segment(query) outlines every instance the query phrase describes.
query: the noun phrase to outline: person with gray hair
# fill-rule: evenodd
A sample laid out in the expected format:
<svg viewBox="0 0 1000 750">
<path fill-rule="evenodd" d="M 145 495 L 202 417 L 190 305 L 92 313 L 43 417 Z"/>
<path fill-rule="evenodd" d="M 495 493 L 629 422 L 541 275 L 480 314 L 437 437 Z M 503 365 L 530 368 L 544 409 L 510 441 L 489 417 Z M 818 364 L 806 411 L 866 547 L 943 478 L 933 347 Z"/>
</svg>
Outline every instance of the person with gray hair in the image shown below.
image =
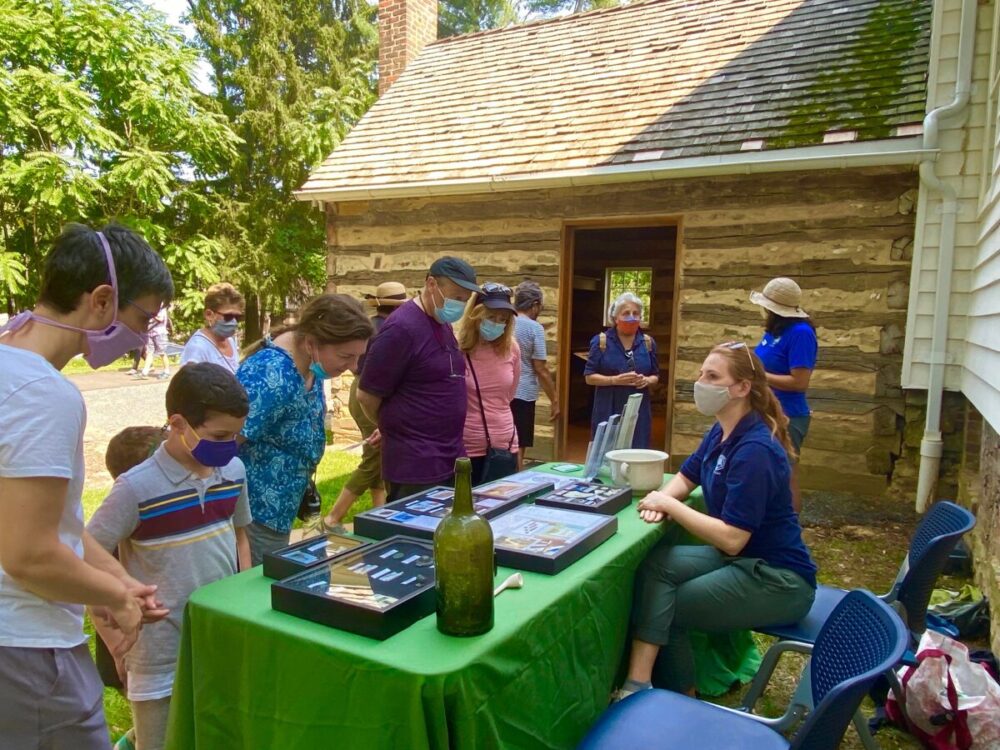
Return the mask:
<svg viewBox="0 0 1000 750">
<path fill-rule="evenodd" d="M 659 368 L 656 343 L 652 336 L 642 331 L 640 326 L 644 305 L 636 295 L 630 292 L 623 292 L 609 305 L 608 316 L 611 325 L 607 330 L 593 337 L 584 372 L 586 383 L 596 387 L 592 417 L 592 437 L 600 423 L 608 420 L 612 415 L 623 413 L 628 397 L 635 393 L 642 393 L 642 400 L 632 444 L 632 448 L 649 448 L 651 440 L 651 410 L 650 387 L 658 383 Z"/>
<path fill-rule="evenodd" d="M 519 467 L 523 466 L 526 450 L 533 446 L 535 419 L 535 410 L 540 384 L 550 402 L 550 423 L 558 418 L 560 411 L 555 384 L 547 366 L 547 354 L 544 328 L 537 320 L 543 306 L 543 294 L 539 284 L 530 280 L 524 280 L 515 290 L 514 306 L 517 312 L 514 335 L 520 349 L 520 377 L 514 398 L 510 403 L 520 446 L 518 457 Z"/>
</svg>

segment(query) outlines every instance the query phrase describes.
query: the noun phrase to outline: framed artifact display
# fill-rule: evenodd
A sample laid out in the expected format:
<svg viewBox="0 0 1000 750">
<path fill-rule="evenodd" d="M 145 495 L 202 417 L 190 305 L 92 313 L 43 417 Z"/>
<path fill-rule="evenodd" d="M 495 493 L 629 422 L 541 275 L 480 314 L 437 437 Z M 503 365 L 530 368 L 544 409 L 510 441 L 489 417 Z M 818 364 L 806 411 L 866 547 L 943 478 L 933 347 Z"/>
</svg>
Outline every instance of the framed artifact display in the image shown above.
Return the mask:
<svg viewBox="0 0 1000 750">
<path fill-rule="evenodd" d="M 581 558 L 612 536 L 617 530 L 617 518 L 602 514 L 535 505 L 523 505 L 491 520 L 498 565 L 548 574 L 556 574 Z"/>
<path fill-rule="evenodd" d="M 632 498 L 631 488 L 605 486 L 597 483 L 578 480 L 560 487 L 554 491 L 536 499 L 536 505 L 562 508 L 609 515 L 613 515 L 631 504 Z"/>
<path fill-rule="evenodd" d="M 478 486 L 473 488 L 473 494 L 505 500 L 514 500 L 523 501 L 532 500 L 557 488 L 557 483 L 566 481 L 566 477 L 560 477 L 532 471 L 523 471 Z"/>
<path fill-rule="evenodd" d="M 311 566 L 332 558 L 337 555 L 364 545 L 369 542 L 358 538 L 335 533 L 330 533 L 308 538 L 273 552 L 266 552 L 263 559 L 263 576 L 275 579 L 283 579 Z"/>
<path fill-rule="evenodd" d="M 434 530 L 451 508 L 454 492 L 450 487 L 434 487 L 428 490 L 358 514 L 354 519 L 354 533 L 374 539 L 383 539 L 398 533 L 429 540 L 433 538 Z M 479 514 L 488 519 L 492 518 L 514 507 L 537 493 L 551 492 L 554 485 L 551 481 L 545 485 L 512 485 L 505 488 L 497 487 L 495 495 L 484 495 L 477 489 L 473 490 L 474 507 Z M 490 485 L 500 485 L 498 481 Z"/>
<path fill-rule="evenodd" d="M 397 536 L 378 543 L 365 546 L 346 552 L 271 585 L 272 609 L 379 640 L 386 639 L 420 619 L 434 612 L 436 607 L 435 572 L 432 543 L 407 537 Z"/>
</svg>

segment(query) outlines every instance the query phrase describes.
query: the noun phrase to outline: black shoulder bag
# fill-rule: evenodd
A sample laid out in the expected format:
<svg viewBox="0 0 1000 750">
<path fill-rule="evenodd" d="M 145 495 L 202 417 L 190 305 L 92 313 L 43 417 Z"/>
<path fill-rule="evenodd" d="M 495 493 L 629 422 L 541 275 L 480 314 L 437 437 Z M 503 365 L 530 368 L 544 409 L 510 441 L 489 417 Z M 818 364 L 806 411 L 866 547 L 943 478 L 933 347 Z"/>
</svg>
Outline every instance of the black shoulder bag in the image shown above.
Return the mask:
<svg viewBox="0 0 1000 750">
<path fill-rule="evenodd" d="M 321 497 L 318 491 L 315 481 L 315 470 L 308 482 L 302 497 L 297 513 L 297 517 L 302 521 L 306 521 L 310 518 L 317 515 L 321 512 Z"/>
<path fill-rule="evenodd" d="M 507 449 L 494 448 L 490 439 L 482 397 L 476 373 L 470 358 L 467 353 L 466 357 L 474 382 L 482 420 L 487 443 L 487 450 L 480 477 L 477 484 L 481 484 L 510 475 L 517 471 L 517 455 L 510 450 L 517 432 L 513 433 Z"/>
</svg>

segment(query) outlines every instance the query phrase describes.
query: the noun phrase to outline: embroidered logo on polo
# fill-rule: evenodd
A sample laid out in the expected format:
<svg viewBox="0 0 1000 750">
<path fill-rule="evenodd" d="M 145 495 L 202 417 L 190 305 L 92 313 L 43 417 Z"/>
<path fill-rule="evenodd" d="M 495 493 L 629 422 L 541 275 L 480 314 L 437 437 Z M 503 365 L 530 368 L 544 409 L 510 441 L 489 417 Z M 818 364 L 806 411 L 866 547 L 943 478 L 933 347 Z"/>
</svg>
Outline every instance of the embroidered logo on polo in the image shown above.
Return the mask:
<svg viewBox="0 0 1000 750">
<path fill-rule="evenodd" d="M 726 465 L 726 455 L 723 454 L 718 457 L 713 473 L 717 475 L 721 473 L 724 469 Z"/>
<path fill-rule="evenodd" d="M 133 541 L 148 546 L 172 546 L 191 543 L 224 533 L 231 528 L 231 519 L 243 488 L 243 480 L 213 486 L 206 491 L 203 504 L 196 490 L 186 489 L 149 499 L 138 504 L 139 522 L 131 537 Z"/>
</svg>

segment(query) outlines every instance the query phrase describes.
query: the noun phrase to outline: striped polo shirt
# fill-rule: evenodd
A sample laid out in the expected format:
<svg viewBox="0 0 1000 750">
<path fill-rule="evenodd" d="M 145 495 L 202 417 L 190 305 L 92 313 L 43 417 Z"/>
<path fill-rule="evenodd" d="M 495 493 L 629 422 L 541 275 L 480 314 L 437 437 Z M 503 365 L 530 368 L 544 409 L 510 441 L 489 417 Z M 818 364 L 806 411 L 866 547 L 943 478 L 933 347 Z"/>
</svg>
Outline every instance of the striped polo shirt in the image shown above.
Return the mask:
<svg viewBox="0 0 1000 750">
<path fill-rule="evenodd" d="M 168 453 L 163 443 L 150 458 L 120 476 L 86 527 L 92 536 L 109 552 L 118 546 L 122 563 L 130 575 L 142 582 L 158 585 L 157 597 L 171 610 L 165 621 L 144 627 L 135 646 L 127 656 L 130 699 L 151 699 L 168 695 L 177 656 L 183 609 L 193 590 L 237 572 L 235 528 L 251 523 L 244 466 L 238 458 L 203 479 L 191 473 Z"/>
</svg>

